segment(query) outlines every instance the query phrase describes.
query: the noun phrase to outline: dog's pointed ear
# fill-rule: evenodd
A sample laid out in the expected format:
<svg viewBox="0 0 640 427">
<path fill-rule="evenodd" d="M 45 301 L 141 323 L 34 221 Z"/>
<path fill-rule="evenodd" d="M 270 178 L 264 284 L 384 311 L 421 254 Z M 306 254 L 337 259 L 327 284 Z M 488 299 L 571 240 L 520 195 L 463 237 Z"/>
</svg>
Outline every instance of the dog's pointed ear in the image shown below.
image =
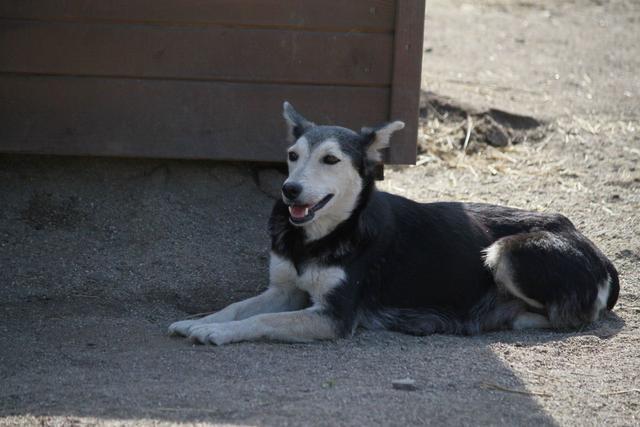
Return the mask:
<svg viewBox="0 0 640 427">
<path fill-rule="evenodd" d="M 361 135 L 363 138 L 366 149 L 368 159 L 374 162 L 379 162 L 381 159 L 381 155 L 380 150 L 388 147 L 390 142 L 391 135 L 396 131 L 403 129 L 405 126 L 404 122 L 400 121 L 395 121 L 376 128 L 361 128 Z"/>
<path fill-rule="evenodd" d="M 315 124 L 307 120 L 297 112 L 289 102 L 285 101 L 283 107 L 283 116 L 287 124 L 288 129 L 287 136 L 287 140 L 292 143 L 294 142 L 311 127 L 315 126 Z"/>
</svg>

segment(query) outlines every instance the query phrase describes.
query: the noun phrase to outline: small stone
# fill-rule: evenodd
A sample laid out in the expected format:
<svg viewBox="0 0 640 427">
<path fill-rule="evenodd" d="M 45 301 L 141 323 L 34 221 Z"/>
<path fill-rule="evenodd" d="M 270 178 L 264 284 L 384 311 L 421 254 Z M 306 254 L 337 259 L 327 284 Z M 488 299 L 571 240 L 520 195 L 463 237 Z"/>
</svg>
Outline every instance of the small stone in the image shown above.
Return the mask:
<svg viewBox="0 0 640 427">
<path fill-rule="evenodd" d="M 509 141 L 509 136 L 506 132 L 501 126 L 494 122 L 487 131 L 486 136 L 487 141 L 490 145 L 498 147 L 503 147 L 508 145 Z"/>
<path fill-rule="evenodd" d="M 393 388 L 397 390 L 402 390 L 413 391 L 417 389 L 415 381 L 409 378 L 407 378 L 403 379 L 393 380 L 392 383 Z"/>
<path fill-rule="evenodd" d="M 615 255 L 619 258 L 627 258 L 633 260 L 640 261 L 640 251 L 637 253 L 630 249 L 624 249 L 620 251 Z"/>
</svg>

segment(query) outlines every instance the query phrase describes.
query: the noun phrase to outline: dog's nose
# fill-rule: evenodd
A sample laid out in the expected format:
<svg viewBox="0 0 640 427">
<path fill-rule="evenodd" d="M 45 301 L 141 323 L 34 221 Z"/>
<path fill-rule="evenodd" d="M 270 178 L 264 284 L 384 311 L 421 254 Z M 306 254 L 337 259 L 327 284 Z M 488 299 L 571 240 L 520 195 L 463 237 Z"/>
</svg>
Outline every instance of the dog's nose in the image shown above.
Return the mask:
<svg viewBox="0 0 640 427">
<path fill-rule="evenodd" d="M 302 187 L 299 183 L 293 182 L 288 182 L 283 185 L 282 190 L 283 195 L 288 199 L 293 200 L 294 200 L 300 195 L 302 191 Z"/>
</svg>

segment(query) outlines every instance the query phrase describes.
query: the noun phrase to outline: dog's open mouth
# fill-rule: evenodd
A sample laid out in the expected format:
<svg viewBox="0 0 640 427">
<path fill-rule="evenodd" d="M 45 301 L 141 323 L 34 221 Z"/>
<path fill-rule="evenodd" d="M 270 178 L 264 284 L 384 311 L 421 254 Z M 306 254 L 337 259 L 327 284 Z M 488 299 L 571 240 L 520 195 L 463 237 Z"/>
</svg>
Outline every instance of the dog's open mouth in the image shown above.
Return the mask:
<svg viewBox="0 0 640 427">
<path fill-rule="evenodd" d="M 329 194 L 322 199 L 317 203 L 313 205 L 300 205 L 294 204 L 289 206 L 290 219 L 292 223 L 297 225 L 305 223 L 311 220 L 314 216 L 317 211 L 323 207 L 330 201 L 334 194 Z"/>
</svg>

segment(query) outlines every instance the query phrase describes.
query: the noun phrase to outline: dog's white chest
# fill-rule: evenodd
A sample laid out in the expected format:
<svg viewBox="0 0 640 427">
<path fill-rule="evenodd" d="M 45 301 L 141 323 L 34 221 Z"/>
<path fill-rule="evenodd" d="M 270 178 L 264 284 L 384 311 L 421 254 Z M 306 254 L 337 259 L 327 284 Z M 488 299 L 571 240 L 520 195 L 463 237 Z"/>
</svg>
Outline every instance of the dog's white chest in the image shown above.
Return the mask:
<svg viewBox="0 0 640 427">
<path fill-rule="evenodd" d="M 292 262 L 277 255 L 272 253 L 270 261 L 270 283 L 275 286 L 296 287 L 308 293 L 315 304 L 322 304 L 327 294 L 333 289 L 345 281 L 346 277 L 345 271 L 339 267 L 327 267 L 311 263 L 305 265 L 299 275 Z"/>
</svg>

